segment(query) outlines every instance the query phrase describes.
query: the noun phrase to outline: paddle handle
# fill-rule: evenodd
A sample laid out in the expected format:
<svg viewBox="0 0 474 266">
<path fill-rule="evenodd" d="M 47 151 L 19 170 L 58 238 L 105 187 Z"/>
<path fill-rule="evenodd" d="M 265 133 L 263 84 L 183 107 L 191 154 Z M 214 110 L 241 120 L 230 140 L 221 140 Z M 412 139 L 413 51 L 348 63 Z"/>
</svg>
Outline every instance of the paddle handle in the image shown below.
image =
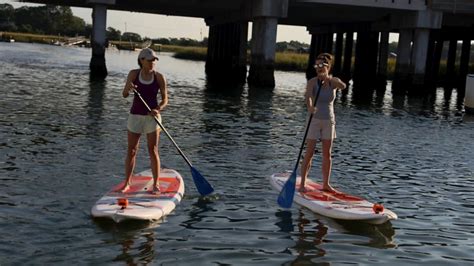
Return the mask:
<svg viewBox="0 0 474 266">
<path fill-rule="evenodd" d="M 153 117 L 157 123 L 167 136 L 173 144 L 178 151 L 179 153 L 190 167 L 192 167 L 192 165 L 188 158 L 187 158 L 183 152 L 179 147 L 171 136 L 163 125 L 156 116 L 153 116 Z M 135 89 L 133 89 L 133 91 L 139 98 L 148 110 L 150 112 L 151 112 L 151 108 L 149 106 L 138 91 Z"/>
<path fill-rule="evenodd" d="M 306 140 L 307 134 L 308 134 L 312 119 L 314 114 L 312 113 L 311 113 L 306 127 L 302 143 L 300 149 L 298 157 L 294 168 L 295 173 L 297 169 L 299 164 Z M 323 83 L 318 81 L 319 88 L 314 101 L 313 106 L 314 107 L 316 107 L 317 101 L 318 100 Z"/>
</svg>

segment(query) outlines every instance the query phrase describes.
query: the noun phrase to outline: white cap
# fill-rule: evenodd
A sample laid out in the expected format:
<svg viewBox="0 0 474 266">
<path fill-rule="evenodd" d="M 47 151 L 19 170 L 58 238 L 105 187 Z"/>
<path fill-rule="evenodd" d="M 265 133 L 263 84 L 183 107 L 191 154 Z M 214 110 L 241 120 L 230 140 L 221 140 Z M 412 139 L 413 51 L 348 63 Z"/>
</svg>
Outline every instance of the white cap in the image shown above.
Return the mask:
<svg viewBox="0 0 474 266">
<path fill-rule="evenodd" d="M 141 50 L 138 56 L 138 59 L 143 59 L 150 60 L 154 59 L 159 60 L 154 51 L 150 48 L 146 48 Z"/>
</svg>

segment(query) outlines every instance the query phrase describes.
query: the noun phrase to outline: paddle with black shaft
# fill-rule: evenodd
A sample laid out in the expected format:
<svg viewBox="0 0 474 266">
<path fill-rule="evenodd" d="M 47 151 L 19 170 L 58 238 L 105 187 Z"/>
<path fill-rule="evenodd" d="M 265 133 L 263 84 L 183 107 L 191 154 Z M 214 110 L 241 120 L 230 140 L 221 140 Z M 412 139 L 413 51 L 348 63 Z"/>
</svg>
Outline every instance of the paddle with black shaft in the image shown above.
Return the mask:
<svg viewBox="0 0 474 266">
<path fill-rule="evenodd" d="M 199 193 L 204 196 L 209 194 L 213 192 L 214 190 L 213 188 L 204 177 L 200 174 L 198 170 L 194 168 L 189 160 L 178 146 L 174 140 L 162 124 L 157 118 L 156 116 L 152 116 L 160 127 L 165 133 L 171 141 L 178 151 L 179 153 L 190 167 L 193 179 L 194 182 Z M 134 93 L 135 93 L 150 112 L 151 112 L 151 109 L 142 97 L 140 93 L 135 89 L 133 89 Z"/>
<path fill-rule="evenodd" d="M 301 145 L 296 163 L 293 171 L 291 175 L 286 182 L 283 187 L 279 194 L 277 201 L 279 205 L 283 208 L 290 208 L 293 202 L 296 184 L 297 174 L 297 170 L 302 153 L 306 139 L 310 126 L 313 117 L 313 113 L 311 113 L 304 134 L 303 141 Z M 315 107 L 321 90 L 322 84 L 318 80 L 318 91 L 313 104 L 313 107 Z"/>
</svg>

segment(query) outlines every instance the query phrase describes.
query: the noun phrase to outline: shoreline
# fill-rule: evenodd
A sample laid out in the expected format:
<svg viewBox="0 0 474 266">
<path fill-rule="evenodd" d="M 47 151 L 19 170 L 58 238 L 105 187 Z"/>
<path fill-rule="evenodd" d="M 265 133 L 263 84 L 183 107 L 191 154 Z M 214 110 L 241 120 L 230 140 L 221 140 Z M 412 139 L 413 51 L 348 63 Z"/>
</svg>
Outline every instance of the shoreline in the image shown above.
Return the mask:
<svg viewBox="0 0 474 266">
<path fill-rule="evenodd" d="M 109 41 L 109 47 L 115 47 L 120 50 L 135 50 L 144 48 L 149 46 L 157 52 L 171 52 L 173 57 L 180 59 L 199 61 L 206 61 L 207 53 L 207 47 L 185 46 L 153 44 L 149 41 L 140 43 L 136 42 L 118 41 Z M 73 45 L 90 48 L 90 40 L 82 36 L 73 37 L 14 32 L 0 32 L 0 41 L 5 42 L 19 42 L 47 44 L 61 46 Z M 275 70 L 283 71 L 306 72 L 308 58 L 309 54 L 305 53 L 285 52 L 276 52 L 275 57 Z M 396 64 L 396 58 L 388 58 L 387 63 L 387 80 L 393 80 Z M 439 69 L 438 78 L 442 79 L 446 76 L 447 60 L 443 59 L 440 63 Z M 474 63 L 469 64 L 469 73 L 474 73 Z M 247 65 L 250 65 L 250 51 L 247 54 Z M 455 64 L 456 72 L 459 65 Z M 351 59 L 354 61 L 354 57 Z M 353 73 L 353 69 L 350 71 Z"/>
</svg>

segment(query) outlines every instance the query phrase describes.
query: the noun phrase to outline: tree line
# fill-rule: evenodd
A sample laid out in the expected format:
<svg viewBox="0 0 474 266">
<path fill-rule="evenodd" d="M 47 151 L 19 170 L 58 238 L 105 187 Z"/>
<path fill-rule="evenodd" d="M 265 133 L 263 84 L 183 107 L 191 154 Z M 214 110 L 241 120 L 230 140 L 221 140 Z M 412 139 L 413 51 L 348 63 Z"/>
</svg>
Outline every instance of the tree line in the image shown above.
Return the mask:
<svg viewBox="0 0 474 266">
<path fill-rule="evenodd" d="M 0 4 L 0 31 L 19 32 L 26 33 L 67 36 L 84 36 L 90 38 L 92 31 L 92 25 L 87 23 L 81 18 L 74 16 L 70 7 L 49 5 L 33 7 L 24 6 L 16 9 L 11 4 Z M 121 41 L 142 42 L 151 39 L 140 35 L 140 34 L 132 32 L 125 32 L 123 33 L 119 30 L 109 26 L 106 30 L 106 36 L 109 41 Z M 200 41 L 187 38 L 158 38 L 151 40 L 155 43 L 168 45 L 191 46 L 207 46 L 207 37 Z"/>
<path fill-rule="evenodd" d="M 0 4 L 0 30 L 3 31 L 22 32 L 29 33 L 42 34 L 61 35 L 66 36 L 85 35 L 87 29 L 85 21 L 82 19 L 73 15 L 70 7 L 54 6 L 50 5 L 34 7 L 26 7 L 26 6 L 15 9 L 9 4 Z"/>
</svg>

